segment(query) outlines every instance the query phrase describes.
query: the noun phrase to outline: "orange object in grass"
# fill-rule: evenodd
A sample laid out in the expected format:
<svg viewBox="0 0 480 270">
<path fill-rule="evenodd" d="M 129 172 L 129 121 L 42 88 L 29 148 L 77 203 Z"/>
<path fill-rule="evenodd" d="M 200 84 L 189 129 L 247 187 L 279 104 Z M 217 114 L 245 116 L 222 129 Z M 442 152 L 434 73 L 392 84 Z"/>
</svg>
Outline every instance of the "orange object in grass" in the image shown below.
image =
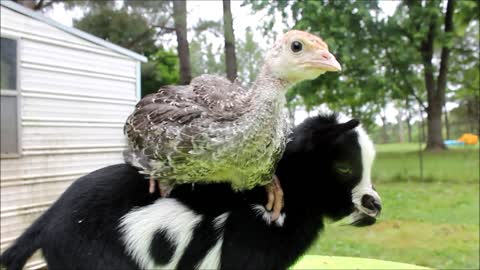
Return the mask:
<svg viewBox="0 0 480 270">
<path fill-rule="evenodd" d="M 465 144 L 471 145 L 475 145 L 477 144 L 479 139 L 477 135 L 470 133 L 465 133 L 458 139 L 456 140 L 459 142 L 463 142 Z"/>
</svg>

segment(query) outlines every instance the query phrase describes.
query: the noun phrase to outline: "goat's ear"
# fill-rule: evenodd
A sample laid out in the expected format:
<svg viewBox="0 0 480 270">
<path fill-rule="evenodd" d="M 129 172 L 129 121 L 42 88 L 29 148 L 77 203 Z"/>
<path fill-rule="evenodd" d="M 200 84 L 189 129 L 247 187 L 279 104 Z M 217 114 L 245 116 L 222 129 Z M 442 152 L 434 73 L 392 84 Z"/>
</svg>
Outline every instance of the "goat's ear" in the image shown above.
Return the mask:
<svg viewBox="0 0 480 270">
<path fill-rule="evenodd" d="M 329 128 L 324 135 L 325 140 L 326 139 L 334 139 L 344 133 L 355 128 L 360 124 L 358 120 L 357 119 L 353 119 L 349 121 L 348 122 L 336 124 L 329 127 Z"/>
<path fill-rule="evenodd" d="M 358 120 L 357 119 L 353 119 L 349 121 L 344 123 L 339 124 L 335 127 L 333 128 L 335 133 L 339 135 L 350 130 L 355 128 L 360 124 Z"/>
</svg>

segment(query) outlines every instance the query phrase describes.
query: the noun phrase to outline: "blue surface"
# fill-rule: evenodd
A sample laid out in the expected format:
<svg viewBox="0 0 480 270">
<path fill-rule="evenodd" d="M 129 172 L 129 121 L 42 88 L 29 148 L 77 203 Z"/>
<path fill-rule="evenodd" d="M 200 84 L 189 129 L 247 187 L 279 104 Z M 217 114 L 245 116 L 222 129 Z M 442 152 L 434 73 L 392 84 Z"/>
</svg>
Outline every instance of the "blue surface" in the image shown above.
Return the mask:
<svg viewBox="0 0 480 270">
<path fill-rule="evenodd" d="M 444 143 L 445 145 L 450 146 L 463 146 L 464 144 L 464 142 L 460 142 L 456 140 L 445 140 Z"/>
</svg>

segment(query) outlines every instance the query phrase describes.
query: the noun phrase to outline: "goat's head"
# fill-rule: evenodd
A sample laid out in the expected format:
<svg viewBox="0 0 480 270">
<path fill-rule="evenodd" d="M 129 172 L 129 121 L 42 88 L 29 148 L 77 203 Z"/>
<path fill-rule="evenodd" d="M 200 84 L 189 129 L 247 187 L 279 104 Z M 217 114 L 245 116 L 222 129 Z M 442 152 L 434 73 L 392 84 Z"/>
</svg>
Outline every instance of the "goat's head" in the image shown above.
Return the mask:
<svg viewBox="0 0 480 270">
<path fill-rule="evenodd" d="M 292 140 L 287 147 L 286 156 L 295 167 L 290 167 L 290 178 L 296 178 L 290 186 L 300 186 L 301 190 L 297 188 L 298 194 L 302 193 L 306 199 L 328 217 L 338 220 L 348 216 L 349 223 L 356 226 L 372 225 L 381 211 L 381 199 L 371 182 L 371 173 L 375 152 L 373 144 L 357 120 L 351 120 L 340 124 L 337 115 L 331 116 L 320 116 L 308 119 L 295 130 Z M 292 170 L 298 175 L 293 177 Z"/>
</svg>

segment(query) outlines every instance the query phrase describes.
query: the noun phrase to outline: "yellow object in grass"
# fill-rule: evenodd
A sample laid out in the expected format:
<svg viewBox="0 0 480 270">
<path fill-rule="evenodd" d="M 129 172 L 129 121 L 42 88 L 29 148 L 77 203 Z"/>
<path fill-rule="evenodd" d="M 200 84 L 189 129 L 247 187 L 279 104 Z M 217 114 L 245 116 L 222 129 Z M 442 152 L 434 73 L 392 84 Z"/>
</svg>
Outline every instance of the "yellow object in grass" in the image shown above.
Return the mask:
<svg viewBox="0 0 480 270">
<path fill-rule="evenodd" d="M 349 257 L 331 256 L 307 255 L 299 260 L 290 270 L 311 269 L 406 269 L 432 269 L 428 268 L 410 264 L 387 261 L 373 259 Z"/>
</svg>

